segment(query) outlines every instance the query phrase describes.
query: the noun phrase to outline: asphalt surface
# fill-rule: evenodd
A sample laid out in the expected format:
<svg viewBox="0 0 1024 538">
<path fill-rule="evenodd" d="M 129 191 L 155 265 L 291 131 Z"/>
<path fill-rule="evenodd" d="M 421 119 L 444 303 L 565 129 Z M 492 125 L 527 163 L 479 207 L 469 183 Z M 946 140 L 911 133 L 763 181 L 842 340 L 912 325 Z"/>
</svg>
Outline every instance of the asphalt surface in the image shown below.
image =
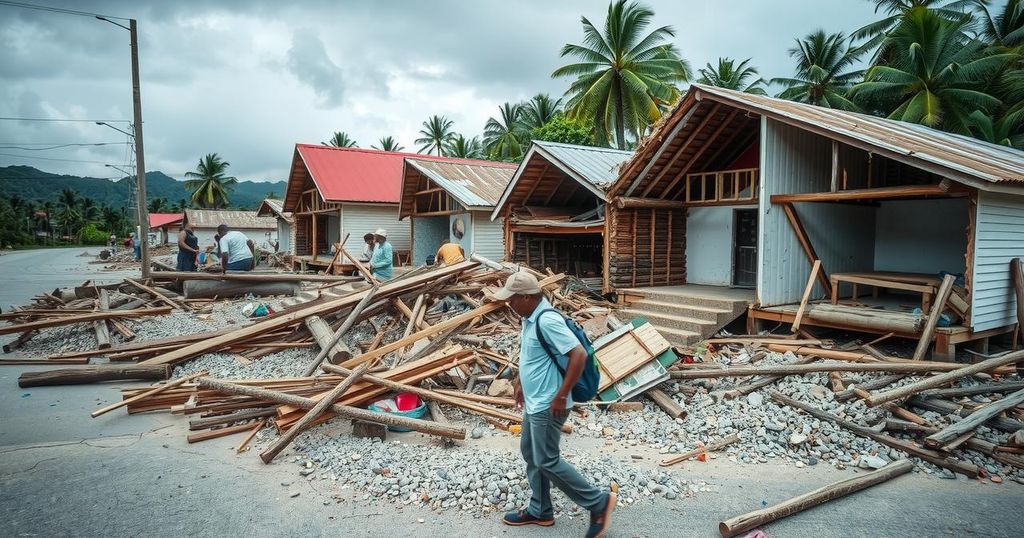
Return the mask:
<svg viewBox="0 0 1024 538">
<path fill-rule="evenodd" d="M 18 389 L 17 375 L 33 367 L 2 366 L 0 376 L 0 536 L 337 536 L 447 536 L 558 537 L 583 536 L 585 520 L 562 518 L 551 528 L 513 528 L 502 526 L 497 515 L 478 519 L 455 512 L 437 513 L 418 508 L 381 503 L 326 480 L 306 481 L 286 453 L 276 463 L 264 466 L 253 452 L 235 455 L 236 436 L 190 445 L 185 440 L 187 425 L 183 418 L 166 414 L 126 415 L 122 410 L 91 420 L 89 411 L 117 399 L 119 384 Z M 1024 486 L 964 479 L 946 480 L 914 473 L 764 526 L 771 537 L 866 537 L 941 536 L 1018 537 L 1024 535 Z M 713 490 L 675 501 L 642 502 L 616 510 L 608 537 L 656 536 L 661 537 L 718 536 L 717 522 L 854 475 L 821 465 L 801 469 L 780 465 L 739 466 L 721 458 L 708 463 L 685 463 L 679 470 L 692 480 L 705 480 Z M 0 305 L 23 303 L 40 291 L 77 284 L 89 278 L 114 281 L 122 275 L 95 272 L 75 250 L 17 252 L 0 256 Z M 568 439 L 578 449 L 627 451 L 623 448 L 595 446 L 580 439 Z M 654 465 L 658 455 L 635 447 L 627 452 L 644 456 L 638 465 Z M 419 440 L 418 434 L 403 434 L 402 439 Z"/>
</svg>

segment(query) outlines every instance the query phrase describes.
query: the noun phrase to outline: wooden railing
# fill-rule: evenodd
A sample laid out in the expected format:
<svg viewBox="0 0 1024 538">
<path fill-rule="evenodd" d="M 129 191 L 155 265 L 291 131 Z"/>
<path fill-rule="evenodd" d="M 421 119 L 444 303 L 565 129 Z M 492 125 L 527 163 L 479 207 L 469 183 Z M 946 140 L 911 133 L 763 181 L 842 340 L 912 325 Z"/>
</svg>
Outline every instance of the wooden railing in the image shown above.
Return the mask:
<svg viewBox="0 0 1024 538">
<path fill-rule="evenodd" d="M 713 205 L 740 204 L 756 202 L 758 197 L 759 168 L 754 168 L 734 170 L 688 174 L 685 183 L 685 196 L 684 200 L 687 205 Z"/>
</svg>

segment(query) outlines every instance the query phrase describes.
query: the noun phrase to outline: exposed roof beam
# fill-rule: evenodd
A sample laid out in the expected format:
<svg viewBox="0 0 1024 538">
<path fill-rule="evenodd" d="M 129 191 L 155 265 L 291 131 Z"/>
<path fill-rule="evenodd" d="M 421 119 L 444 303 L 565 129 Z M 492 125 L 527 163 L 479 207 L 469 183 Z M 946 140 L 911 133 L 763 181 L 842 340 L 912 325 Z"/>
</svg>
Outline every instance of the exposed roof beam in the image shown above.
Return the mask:
<svg viewBox="0 0 1024 538">
<path fill-rule="evenodd" d="M 653 180 L 649 183 L 645 190 L 641 193 L 640 197 L 646 197 L 660 181 L 664 175 L 696 138 L 713 117 L 715 116 L 721 107 L 721 103 L 715 103 L 697 127 L 693 131 L 683 144 L 675 151 Z"/>
<path fill-rule="evenodd" d="M 720 135 L 724 128 L 728 126 L 740 111 L 737 107 L 733 109 L 704 144 L 700 147 L 689 161 L 662 193 L 661 198 L 665 198 L 680 181 L 685 179 L 686 175 L 704 152 L 709 147 L 713 145 Z"/>
</svg>

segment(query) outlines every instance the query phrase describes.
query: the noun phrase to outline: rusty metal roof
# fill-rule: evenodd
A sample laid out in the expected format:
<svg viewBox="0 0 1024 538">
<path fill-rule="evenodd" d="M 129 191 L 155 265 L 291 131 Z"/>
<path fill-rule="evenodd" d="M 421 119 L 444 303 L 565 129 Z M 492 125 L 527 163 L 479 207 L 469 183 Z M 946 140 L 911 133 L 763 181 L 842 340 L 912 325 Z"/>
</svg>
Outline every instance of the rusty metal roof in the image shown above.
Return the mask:
<svg viewBox="0 0 1024 538">
<path fill-rule="evenodd" d="M 516 170 L 517 164 L 499 162 L 475 163 L 429 160 L 417 158 L 405 158 L 406 171 L 403 196 L 400 205 L 400 214 L 403 218 L 410 209 L 411 199 L 416 187 L 408 172 L 410 168 L 422 174 L 439 187 L 443 189 L 464 207 L 473 210 L 489 210 L 494 207 Z"/>
<path fill-rule="evenodd" d="M 284 211 L 283 207 L 284 201 L 279 199 L 265 198 L 256 211 L 258 217 L 263 217 L 280 218 L 288 222 L 292 222 L 292 213 Z"/>
<path fill-rule="evenodd" d="M 258 216 L 256 211 L 221 210 L 185 209 L 186 220 L 191 223 L 197 228 L 215 228 L 221 224 L 225 224 L 234 229 L 259 229 L 276 230 L 277 223 L 275 218 Z"/>
<path fill-rule="evenodd" d="M 1009 147 L 993 144 L 969 137 L 940 131 L 926 126 L 763 96 L 755 95 L 709 86 L 694 84 L 690 90 L 698 100 L 707 99 L 721 102 L 767 116 L 779 121 L 812 131 L 830 138 L 840 138 L 847 143 L 865 150 L 885 154 L 891 158 L 957 180 L 968 182 L 973 178 L 990 184 L 1011 183 L 1024 184 L 1024 152 Z M 975 185 L 985 190 L 985 185 Z"/>
</svg>

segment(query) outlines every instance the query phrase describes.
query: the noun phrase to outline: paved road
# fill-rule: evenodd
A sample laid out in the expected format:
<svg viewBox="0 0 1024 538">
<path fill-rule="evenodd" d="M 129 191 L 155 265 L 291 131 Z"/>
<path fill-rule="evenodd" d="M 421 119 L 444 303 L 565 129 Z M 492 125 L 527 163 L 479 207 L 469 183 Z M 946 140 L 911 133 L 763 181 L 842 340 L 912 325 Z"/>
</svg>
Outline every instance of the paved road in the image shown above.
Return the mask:
<svg viewBox="0 0 1024 538">
<path fill-rule="evenodd" d="M 89 264 L 101 247 L 75 248 L 45 249 L 21 251 L 5 251 L 0 257 L 0 305 L 6 310 L 11 304 L 18 305 L 29 302 L 34 295 L 60 287 L 74 286 L 91 279 L 97 283 L 106 283 L 115 282 L 125 276 L 138 276 L 138 271 L 104 271 L 101 264 Z"/>
<path fill-rule="evenodd" d="M 553 529 L 504 528 L 496 517 L 477 519 L 456 513 L 439 514 L 417 508 L 379 504 L 327 481 L 301 479 L 293 463 L 262 464 L 253 452 L 236 456 L 232 446 L 238 439 L 225 438 L 188 446 L 183 419 L 164 414 L 128 415 L 116 412 L 91 420 L 88 412 L 117 398 L 116 385 L 19 389 L 15 379 L 25 367 L 7 366 L 0 371 L 0 536 L 323 536 L 382 536 L 565 537 L 582 535 L 584 522 L 562 518 Z M 998 485 L 963 479 L 949 481 L 912 474 L 764 527 L 772 537 L 868 537 L 939 536 L 1018 537 L 1024 535 L 1024 485 Z M 613 537 L 651 536 L 655 537 L 716 536 L 719 520 L 779 501 L 852 475 L 822 466 L 800 469 L 778 465 L 741 466 L 720 459 L 707 464 L 687 463 L 687 478 L 706 480 L 715 490 L 677 501 L 644 502 L 616 511 Z M 72 252 L 56 255 L 49 251 L 0 255 L 0 299 L 4 304 L 23 302 L 39 291 L 95 278 Z M 567 442 L 583 446 L 584 441 L 575 439 Z M 648 453 L 647 464 L 657 458 Z"/>
</svg>

